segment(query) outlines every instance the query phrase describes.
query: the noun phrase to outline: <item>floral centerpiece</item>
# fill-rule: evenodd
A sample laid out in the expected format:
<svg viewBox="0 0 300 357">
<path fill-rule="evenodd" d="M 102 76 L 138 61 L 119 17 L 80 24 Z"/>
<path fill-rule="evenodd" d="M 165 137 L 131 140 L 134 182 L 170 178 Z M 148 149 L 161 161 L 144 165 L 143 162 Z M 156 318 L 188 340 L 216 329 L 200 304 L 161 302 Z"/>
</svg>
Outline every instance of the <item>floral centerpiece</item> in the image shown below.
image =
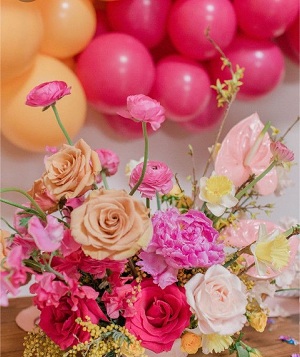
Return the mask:
<svg viewBox="0 0 300 357">
<path fill-rule="evenodd" d="M 142 124 L 145 143 L 144 156 L 142 162 L 132 162 L 128 165 L 129 189 L 109 188 L 109 177 L 117 173 L 119 162 L 118 155 L 107 149 L 93 149 L 82 139 L 73 144 L 62 124 L 55 103 L 72 92 L 65 82 L 55 81 L 39 85 L 28 94 L 26 105 L 51 108 L 68 142 L 60 148 L 49 148 L 44 161 L 44 173 L 27 192 L 12 187 L 2 189 L 2 193 L 16 191 L 24 195 L 26 202 L 19 204 L 3 199 L 0 200 L 17 208 L 10 231 L 1 231 L 1 305 L 8 305 L 7 292 L 16 295 L 20 286 L 32 279 L 30 290 L 34 296 L 33 301 L 41 313 L 36 328 L 25 339 L 24 357 L 35 356 L 151 356 L 170 351 L 183 356 L 201 351 L 207 355 L 228 350 L 240 357 L 260 357 L 259 351 L 243 342 L 242 329 L 246 324 L 262 332 L 266 325 L 268 311 L 263 299 L 276 291 L 276 278 L 293 265 L 298 247 L 299 224 L 285 229 L 274 223 L 256 219 L 257 210 L 269 210 L 271 205 L 260 205 L 256 203 L 260 196 L 273 193 L 279 186 L 279 170 L 288 171 L 295 155 L 283 144 L 285 135 L 278 139 L 276 129 L 270 135 L 270 122 L 264 125 L 256 113 L 243 120 L 231 129 L 221 144 L 217 140 L 211 149 L 204 175 L 198 181 L 194 172 L 191 176 L 191 192 L 187 194 L 170 168 L 163 162 L 149 160 L 147 126 L 157 131 L 165 119 L 163 107 L 156 101 L 144 95 L 128 96 L 127 110 L 118 114 Z M 240 84 L 242 70 L 237 68 L 232 80 L 224 84 L 217 82 L 216 86 L 218 103 L 229 107 Z M 215 167 L 208 176 L 209 164 Z M 189 154 L 194 156 L 191 146 Z"/>
</svg>

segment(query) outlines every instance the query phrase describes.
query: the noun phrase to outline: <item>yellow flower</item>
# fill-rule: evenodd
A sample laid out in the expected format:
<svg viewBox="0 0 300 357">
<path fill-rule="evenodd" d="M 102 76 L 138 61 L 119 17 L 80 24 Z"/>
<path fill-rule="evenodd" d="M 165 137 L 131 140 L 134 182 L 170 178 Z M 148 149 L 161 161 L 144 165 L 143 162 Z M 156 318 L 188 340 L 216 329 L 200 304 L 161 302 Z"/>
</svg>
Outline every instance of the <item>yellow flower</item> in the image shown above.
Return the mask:
<svg viewBox="0 0 300 357">
<path fill-rule="evenodd" d="M 124 342 L 121 347 L 121 351 L 120 349 L 121 355 L 122 355 L 126 357 L 139 357 L 144 356 L 145 350 L 139 343 L 129 344 L 126 342 Z"/>
<path fill-rule="evenodd" d="M 288 264 L 290 256 L 290 249 L 288 241 L 284 235 L 280 234 L 278 230 L 273 231 L 272 233 L 268 233 L 265 225 L 261 224 L 259 228 L 258 237 L 256 242 L 250 246 L 250 248 L 255 260 L 255 264 L 258 272 L 260 276 L 266 275 L 268 267 L 279 271 Z"/>
<path fill-rule="evenodd" d="M 184 352 L 191 354 L 195 354 L 201 346 L 202 345 L 202 341 L 200 336 L 195 334 L 191 332 L 185 332 L 181 338 L 181 351 Z"/>
<path fill-rule="evenodd" d="M 260 350 L 258 350 L 254 348 L 255 349 L 252 349 L 249 353 L 249 357 L 263 357 L 259 351 Z"/>
<path fill-rule="evenodd" d="M 223 351 L 227 349 L 232 344 L 233 340 L 229 335 L 210 334 L 208 335 L 202 335 L 202 351 L 204 354 L 208 354 L 214 352 L 218 353 Z"/>
<path fill-rule="evenodd" d="M 255 330 L 259 332 L 263 332 L 265 329 L 267 321 L 267 315 L 262 311 L 258 312 L 253 312 L 250 314 L 248 319 L 249 319 L 250 326 L 254 328 Z"/>
<path fill-rule="evenodd" d="M 235 187 L 233 183 L 227 176 L 217 175 L 213 174 L 210 178 L 204 177 L 200 178 L 200 191 L 199 198 L 206 203 L 207 208 L 216 216 L 221 216 L 225 212 L 226 208 L 230 208 L 235 206 L 239 202 L 235 197 Z"/>
</svg>

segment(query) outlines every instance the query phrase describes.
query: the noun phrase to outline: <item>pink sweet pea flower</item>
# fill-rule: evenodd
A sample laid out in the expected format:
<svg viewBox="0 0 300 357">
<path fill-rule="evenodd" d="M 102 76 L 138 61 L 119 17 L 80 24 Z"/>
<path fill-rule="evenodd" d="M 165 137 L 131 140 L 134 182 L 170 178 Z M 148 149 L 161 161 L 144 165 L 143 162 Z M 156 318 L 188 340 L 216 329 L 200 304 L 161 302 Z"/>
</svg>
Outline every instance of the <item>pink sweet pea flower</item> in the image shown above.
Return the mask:
<svg viewBox="0 0 300 357">
<path fill-rule="evenodd" d="M 119 115 L 133 120 L 139 122 L 145 122 L 150 123 L 153 130 L 158 130 L 165 119 L 165 109 L 161 106 L 159 102 L 143 94 L 127 96 L 127 110 L 125 110 L 118 112 Z"/>
<path fill-rule="evenodd" d="M 29 106 L 38 107 L 46 107 L 55 104 L 56 101 L 67 95 L 71 94 L 70 87 L 63 81 L 52 81 L 50 82 L 46 82 L 39 85 L 32 89 L 27 96 L 25 104 Z"/>
<path fill-rule="evenodd" d="M 294 160 L 294 153 L 282 143 L 279 141 L 275 141 L 277 142 L 272 142 L 270 145 L 271 152 L 273 155 L 273 160 L 275 160 L 281 163 L 288 162 L 290 162 Z"/>
<path fill-rule="evenodd" d="M 48 252 L 52 252 L 56 250 L 60 247 L 63 238 L 64 228 L 63 224 L 58 222 L 58 221 L 55 217 L 48 215 L 47 218 L 47 222 L 45 226 L 42 222 L 38 217 L 34 216 L 29 220 L 28 225 L 28 232 L 33 238 L 37 246 L 40 250 Z"/>
<path fill-rule="evenodd" d="M 94 151 L 96 151 L 99 157 L 100 162 L 102 166 L 102 170 L 104 170 L 106 175 L 109 176 L 116 174 L 120 161 L 118 155 L 113 152 L 113 151 L 106 149 L 98 149 Z"/>
<path fill-rule="evenodd" d="M 144 178 L 138 189 L 143 197 L 149 198 L 153 198 L 157 192 L 164 194 L 170 192 L 173 187 L 173 181 L 172 183 L 173 174 L 167 165 L 162 162 L 156 161 L 148 161 L 146 170 Z M 132 189 L 138 181 L 142 173 L 143 163 L 140 163 L 133 169 L 130 178 L 129 184 Z"/>
</svg>

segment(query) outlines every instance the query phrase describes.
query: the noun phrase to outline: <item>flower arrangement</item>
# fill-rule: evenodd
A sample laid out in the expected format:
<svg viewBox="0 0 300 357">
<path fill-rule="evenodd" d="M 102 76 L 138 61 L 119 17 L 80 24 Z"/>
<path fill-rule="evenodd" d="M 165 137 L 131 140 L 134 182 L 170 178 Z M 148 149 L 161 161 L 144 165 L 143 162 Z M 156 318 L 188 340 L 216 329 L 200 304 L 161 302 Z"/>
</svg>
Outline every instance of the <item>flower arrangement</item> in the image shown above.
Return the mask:
<svg viewBox="0 0 300 357">
<path fill-rule="evenodd" d="M 285 229 L 274 223 L 256 219 L 257 210 L 269 211 L 270 205 L 256 205 L 257 198 L 275 192 L 279 186 L 279 170 L 288 171 L 295 156 L 283 143 L 285 135 L 278 139 L 276 130 L 269 134 L 271 123 L 263 124 L 256 113 L 243 120 L 231 129 L 221 144 L 216 143 L 211 149 L 204 175 L 198 181 L 192 173 L 190 195 L 185 192 L 170 168 L 163 162 L 149 160 L 147 126 L 157 131 L 165 119 L 163 107 L 156 101 L 144 95 L 128 96 L 127 110 L 118 114 L 141 123 L 145 141 L 144 156 L 142 162 L 132 162 L 128 165 L 129 189 L 109 188 L 109 177 L 118 172 L 119 157 L 109 149 L 93 150 L 82 138 L 74 144 L 64 129 L 55 102 L 72 93 L 67 84 L 58 80 L 36 86 L 27 96 L 26 105 L 53 109 L 57 121 L 68 142 L 58 149 L 50 147 L 44 161 L 45 171 L 28 192 L 13 188 L 3 188 L 1 192 L 17 191 L 25 196 L 27 202 L 21 205 L 2 199 L 1 201 L 17 207 L 11 232 L 1 231 L 1 305 L 8 305 L 7 292 L 16 295 L 20 286 L 33 279 L 30 289 L 40 313 L 38 325 L 25 339 L 24 357 L 35 356 L 79 356 L 98 357 L 158 355 L 175 349 L 184 356 L 196 353 L 212 354 L 228 350 L 240 357 L 259 357 L 260 351 L 243 343 L 242 329 L 246 324 L 261 332 L 265 329 L 268 312 L 263 299 L 276 291 L 276 278 L 287 269 L 293 266 L 298 247 L 299 223 Z M 230 104 L 240 84 L 242 70 L 238 67 L 232 81 L 216 84 L 219 105 Z M 210 175 L 205 175 L 213 161 L 214 167 Z"/>
</svg>

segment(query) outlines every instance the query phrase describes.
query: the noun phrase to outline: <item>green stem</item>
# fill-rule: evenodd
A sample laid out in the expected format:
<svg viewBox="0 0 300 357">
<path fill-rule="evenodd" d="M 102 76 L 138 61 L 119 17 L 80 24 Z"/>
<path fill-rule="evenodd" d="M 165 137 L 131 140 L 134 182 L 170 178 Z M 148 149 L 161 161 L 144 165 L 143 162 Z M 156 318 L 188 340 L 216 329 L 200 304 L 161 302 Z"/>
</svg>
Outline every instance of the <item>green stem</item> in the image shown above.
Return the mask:
<svg viewBox="0 0 300 357">
<path fill-rule="evenodd" d="M 141 175 L 139 179 L 129 194 L 129 195 L 133 195 L 136 191 L 142 182 L 144 178 L 146 172 L 148 157 L 149 144 L 148 143 L 147 124 L 146 122 L 142 122 L 142 126 L 144 139 L 144 159 L 142 171 Z"/>
<path fill-rule="evenodd" d="M 107 177 L 105 171 L 103 170 L 101 170 L 101 176 L 103 184 L 105 188 L 105 189 L 109 190 L 109 186 L 107 181 Z"/>
<path fill-rule="evenodd" d="M 0 193 L 11 192 L 16 192 L 20 193 L 26 197 L 29 200 L 36 210 L 41 218 L 46 219 L 46 215 L 45 213 L 40 207 L 34 199 L 25 191 L 21 189 L 13 187 L 9 187 L 11 188 L 4 188 L 0 190 Z M 28 207 L 20 205 L 14 204 L 12 202 L 1 199 L 2 202 L 7 201 L 4 203 L 10 204 L 23 209 L 28 211 Z"/>
<path fill-rule="evenodd" d="M 146 201 L 146 206 L 149 210 L 150 208 L 150 200 L 147 196 Z"/>
<path fill-rule="evenodd" d="M 240 191 L 237 193 L 235 197 L 239 200 L 246 192 L 255 186 L 255 184 L 268 174 L 274 167 L 276 164 L 276 162 L 274 160 L 265 170 L 252 181 L 247 185 Z"/>
<path fill-rule="evenodd" d="M 161 203 L 160 199 L 159 194 L 160 193 L 156 192 L 156 196 L 157 206 L 157 210 L 161 210 Z"/>
<path fill-rule="evenodd" d="M 73 143 L 66 130 L 64 126 L 63 125 L 58 112 L 55 104 L 52 104 L 51 106 L 55 115 L 57 121 L 67 141 L 69 145 L 73 145 Z"/>
</svg>

